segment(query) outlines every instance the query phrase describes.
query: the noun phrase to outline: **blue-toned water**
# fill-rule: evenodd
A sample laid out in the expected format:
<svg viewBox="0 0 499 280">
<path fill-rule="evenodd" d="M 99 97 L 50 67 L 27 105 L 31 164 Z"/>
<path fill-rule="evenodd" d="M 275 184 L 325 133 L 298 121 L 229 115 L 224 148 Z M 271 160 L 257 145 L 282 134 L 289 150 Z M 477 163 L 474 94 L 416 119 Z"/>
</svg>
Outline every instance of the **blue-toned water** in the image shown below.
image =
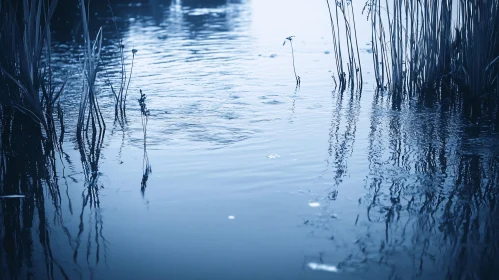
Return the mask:
<svg viewBox="0 0 499 280">
<path fill-rule="evenodd" d="M 114 98 L 107 81 L 119 85 L 120 61 L 116 51 L 117 37 L 111 15 L 104 5 L 95 8 L 94 27 L 105 26 L 103 62 L 98 81 L 99 103 L 107 123 L 100 154 L 89 161 L 90 173 L 82 162 L 74 131 L 81 87 L 78 41 L 66 40 L 64 27 L 54 28 L 56 69 L 72 75 L 62 98 L 67 132 L 57 168 L 60 207 L 55 207 L 46 190 L 45 211 L 50 249 L 41 241 L 37 215 L 29 235 L 30 254 L 4 249 L 1 278 L 68 279 L 413 279 L 473 279 L 493 279 L 498 253 L 498 215 L 499 153 L 496 135 L 487 128 L 471 124 L 457 112 L 441 110 L 440 105 L 424 106 L 409 102 L 399 110 L 393 110 L 387 93 L 376 92 L 370 48 L 370 25 L 362 11 L 363 3 L 354 3 L 358 41 L 364 81 L 362 92 L 336 92 L 334 86 L 335 62 L 326 1 L 253 0 L 249 1 L 151 1 L 113 2 L 113 10 L 125 48 L 126 70 L 131 68 L 132 49 L 136 49 L 128 96 L 125 126 L 114 122 Z M 150 112 L 145 135 L 138 99 L 140 89 L 146 94 L 146 104 Z M 282 45 L 285 38 L 292 35 L 296 69 L 302 85 L 296 89 L 290 44 Z M 15 203 L 23 198 L 0 198 L 0 204 Z M 2 237 L 5 243 L 10 228 L 5 224 Z M 2 210 L 1 215 L 20 215 Z"/>
</svg>

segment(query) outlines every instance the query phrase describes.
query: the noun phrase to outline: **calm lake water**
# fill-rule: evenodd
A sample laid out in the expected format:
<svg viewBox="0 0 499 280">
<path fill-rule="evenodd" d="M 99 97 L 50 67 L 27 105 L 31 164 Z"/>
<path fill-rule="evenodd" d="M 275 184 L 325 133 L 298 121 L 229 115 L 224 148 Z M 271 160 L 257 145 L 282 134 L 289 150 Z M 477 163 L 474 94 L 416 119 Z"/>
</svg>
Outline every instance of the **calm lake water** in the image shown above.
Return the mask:
<svg viewBox="0 0 499 280">
<path fill-rule="evenodd" d="M 114 99 L 106 80 L 119 84 L 120 61 L 116 53 L 117 38 L 109 11 L 105 7 L 96 12 L 93 25 L 105 25 L 103 64 L 98 82 L 99 100 L 107 125 L 99 157 L 83 165 L 71 126 L 76 120 L 81 85 L 78 43 L 68 40 L 54 28 L 56 69 L 65 75 L 72 75 L 63 99 L 67 131 L 57 172 L 61 207 L 57 210 L 46 191 L 45 209 L 51 248 L 41 244 L 38 219 L 27 234 L 32 251 L 21 253 L 2 250 L 1 278 L 75 279 L 421 279 L 498 279 L 499 211 L 498 205 L 499 161 L 498 137 L 486 127 L 478 127 L 462 118 L 458 111 L 442 110 L 442 104 L 423 106 L 409 102 L 399 110 L 393 110 L 387 93 L 377 93 L 370 50 L 370 27 L 362 11 L 363 3 L 355 3 L 358 42 L 364 77 L 363 92 L 335 92 L 333 78 L 335 66 L 326 1 L 253 0 L 249 1 L 151 1 L 113 4 L 125 50 L 128 71 L 133 48 L 137 49 L 127 105 L 127 122 L 124 126 L 114 123 Z M 142 89 L 150 112 L 145 138 L 138 99 Z M 301 87 L 295 88 L 290 45 L 282 42 L 289 35 L 295 35 L 293 43 L 297 75 L 301 76 Z M 3 198 L 0 204 L 19 203 L 23 198 Z"/>
</svg>

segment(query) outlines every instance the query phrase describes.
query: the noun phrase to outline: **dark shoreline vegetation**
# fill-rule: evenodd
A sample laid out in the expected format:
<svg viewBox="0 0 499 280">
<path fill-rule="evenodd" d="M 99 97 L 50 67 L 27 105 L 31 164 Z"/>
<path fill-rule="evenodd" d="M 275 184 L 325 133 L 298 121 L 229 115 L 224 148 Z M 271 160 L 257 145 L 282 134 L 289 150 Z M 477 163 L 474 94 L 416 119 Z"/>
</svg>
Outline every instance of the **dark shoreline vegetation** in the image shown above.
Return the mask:
<svg viewBox="0 0 499 280">
<path fill-rule="evenodd" d="M 76 245 L 71 245 L 75 262 L 78 257 L 81 237 L 84 230 L 83 214 L 86 208 L 99 208 L 99 160 L 106 127 L 104 118 L 99 107 L 95 82 L 101 63 L 102 27 L 92 39 L 88 28 L 90 17 L 90 1 L 81 0 L 77 3 L 81 13 L 83 37 L 82 90 L 77 124 L 65 124 L 64 112 L 59 101 L 71 73 L 57 73 L 67 77 L 61 82 L 55 82 L 52 64 L 51 20 L 58 4 L 58 0 L 28 0 L 18 1 L 0 0 L 0 86 L 0 101 L 1 139 L 0 156 L 2 160 L 0 166 L 0 194 L 5 197 L 14 196 L 23 196 L 22 200 L 2 200 L 2 211 L 0 235 L 2 239 L 2 251 L 0 256 L 7 255 L 7 260 L 0 259 L 1 266 L 8 268 L 11 276 L 19 275 L 24 265 L 24 260 L 28 260 L 28 267 L 32 266 L 31 254 L 34 250 L 32 231 L 36 225 L 35 216 L 38 220 L 38 237 L 43 250 L 47 275 L 52 280 L 56 274 L 69 279 L 64 269 L 53 256 L 51 247 L 45 198 L 50 198 L 55 211 L 55 219 L 59 225 L 64 225 L 61 209 L 62 196 L 60 188 L 61 184 L 65 184 L 69 209 L 73 214 L 73 208 L 67 192 L 68 182 L 63 170 L 64 183 L 60 182 L 56 173 L 56 163 L 68 157 L 62 148 L 67 125 L 76 126 L 76 138 L 86 182 L 86 188 L 83 194 L 83 204 L 80 214 L 80 229 L 76 238 Z M 121 43 L 118 47 L 121 58 L 121 81 L 116 90 L 107 78 L 108 84 L 115 96 L 115 122 L 123 126 L 126 121 L 125 111 L 128 88 L 132 74 L 132 68 L 127 76 L 125 68 L 124 47 Z M 102 219 L 96 212 L 95 221 L 95 241 L 97 245 L 96 258 L 98 263 L 101 254 L 99 246 L 106 247 L 106 242 L 102 235 Z M 144 129 L 144 156 L 147 157 L 145 142 L 145 126 Z M 135 48 L 132 52 L 132 66 L 136 51 Z M 70 240 L 69 232 L 64 229 Z M 7 213 L 19 213 L 11 216 Z"/>
<path fill-rule="evenodd" d="M 102 69 L 105 82 L 114 96 L 114 123 L 123 129 L 127 123 L 127 99 L 137 50 L 124 46 L 121 39 L 115 49 L 120 61 L 118 85 L 112 83 L 110 75 L 102 67 L 103 31 L 90 29 L 92 4 L 85 0 L 74 0 L 80 11 L 82 40 L 81 87 L 77 123 L 68 123 L 60 100 L 71 73 L 54 73 L 52 62 L 52 35 L 51 22 L 60 0 L 26 0 L 20 1 L 0 0 L 0 215 L 1 263 L 15 278 L 32 265 L 36 239 L 41 247 L 48 278 L 70 278 L 68 270 L 52 254 L 49 220 L 63 227 L 76 264 L 79 255 L 94 252 L 97 264 L 105 253 L 108 241 L 104 238 L 102 216 L 95 210 L 93 235 L 88 234 L 88 243 L 95 242 L 95 249 L 83 248 L 85 226 L 84 211 L 100 208 L 99 193 L 99 163 L 107 122 L 99 106 L 99 90 L 95 81 Z M 499 5 L 497 1 L 452 0 L 392 1 L 368 0 L 363 9 L 372 27 L 372 61 L 377 85 L 373 107 L 387 100 L 394 111 L 401 111 L 405 105 L 422 104 L 435 110 L 435 118 L 441 121 L 431 133 L 438 141 L 429 143 L 420 161 L 428 160 L 428 165 L 416 166 L 417 171 L 436 177 L 438 172 L 453 174 L 456 178 L 449 192 L 429 190 L 419 197 L 413 195 L 406 208 L 413 206 L 432 217 L 437 212 L 447 219 L 439 226 L 441 231 L 455 237 L 452 246 L 458 254 L 458 263 L 450 264 L 448 275 L 454 280 L 469 272 L 465 269 L 489 271 L 494 265 L 485 260 L 482 267 L 467 267 L 471 259 L 499 255 L 497 221 L 492 218 L 481 221 L 482 216 L 493 217 L 498 215 L 499 179 L 499 162 L 497 157 L 484 158 L 474 155 L 460 155 L 451 167 L 445 159 L 455 152 L 447 144 L 445 119 L 454 114 L 473 125 L 491 127 L 499 131 Z M 351 97 L 350 102 L 360 98 L 364 84 L 356 28 L 352 0 L 326 1 L 325 6 L 329 10 L 336 71 L 333 79 L 339 108 L 348 92 Z M 76 142 L 85 175 L 82 209 L 74 209 L 68 194 L 68 177 L 57 173 L 57 164 L 70 161 L 62 146 L 69 127 L 74 129 Z M 385 206 L 378 196 L 384 174 L 373 173 L 370 184 L 368 216 L 375 208 L 386 214 L 371 218 L 387 224 L 401 213 L 402 182 L 394 182 L 390 189 L 390 203 Z M 137 97 L 140 108 L 143 132 L 143 173 L 140 190 L 143 197 L 152 171 L 147 151 L 147 128 L 150 112 L 146 104 L 146 93 L 131 93 Z M 77 235 L 72 237 L 65 227 L 61 207 L 66 202 L 71 213 L 77 212 L 79 227 Z M 333 142 L 349 142 L 331 128 L 329 154 L 338 158 L 338 170 L 342 170 L 348 151 L 332 153 Z M 367 259 L 365 239 L 358 242 L 361 253 L 344 261 L 344 266 L 354 259 Z M 486 246 L 467 251 L 465 246 L 456 241 L 469 239 L 478 244 L 485 239 Z M 290 44 L 297 89 L 302 84 L 295 67 L 295 54 L 291 36 L 286 39 Z M 113 11 L 109 2 L 109 18 L 114 19 L 111 27 L 120 36 Z M 383 165 L 371 153 L 368 159 L 373 166 Z M 395 134 L 400 133 L 400 124 L 394 118 L 392 127 Z M 1 200 L 1 196 L 20 195 L 23 199 Z M 429 218 L 420 222 L 423 228 L 434 222 Z M 48 205 L 53 207 L 54 217 L 48 218 Z M 125 51 L 131 54 L 130 62 L 125 60 Z M 350 133 L 356 133 L 353 125 L 347 128 Z M 335 200 L 338 191 L 331 191 Z M 340 183 L 342 173 L 335 178 Z M 388 145 L 402 145 L 391 141 Z M 437 186 L 443 188 L 443 180 Z M 372 139 L 379 136 L 373 132 Z"/>
</svg>

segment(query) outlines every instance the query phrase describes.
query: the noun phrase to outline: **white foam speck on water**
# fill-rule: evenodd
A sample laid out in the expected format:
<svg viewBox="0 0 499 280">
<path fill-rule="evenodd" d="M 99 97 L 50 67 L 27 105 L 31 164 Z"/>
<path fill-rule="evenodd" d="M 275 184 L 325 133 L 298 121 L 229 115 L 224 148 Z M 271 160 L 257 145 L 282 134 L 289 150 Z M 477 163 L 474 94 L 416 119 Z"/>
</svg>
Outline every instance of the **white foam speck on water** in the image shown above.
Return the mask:
<svg viewBox="0 0 499 280">
<path fill-rule="evenodd" d="M 26 195 L 22 195 L 18 194 L 19 195 L 0 195 L 0 198 L 24 198 L 25 196 Z"/>
<path fill-rule="evenodd" d="M 309 202 L 308 206 L 309 205 L 311 207 L 316 208 L 314 207 L 319 207 L 320 205 L 320 203 L 318 202 Z"/>
<path fill-rule="evenodd" d="M 338 270 L 336 266 L 331 265 L 321 264 L 313 262 L 309 262 L 311 263 L 308 263 L 308 267 L 313 270 L 318 270 L 330 272 L 338 272 Z"/>
<path fill-rule="evenodd" d="M 278 153 L 274 153 L 269 155 L 266 157 L 270 159 L 280 158 L 280 155 L 276 154 Z"/>
<path fill-rule="evenodd" d="M 235 218 L 235 216 L 231 215 L 229 215 L 228 218 L 230 220 L 234 220 Z"/>
</svg>

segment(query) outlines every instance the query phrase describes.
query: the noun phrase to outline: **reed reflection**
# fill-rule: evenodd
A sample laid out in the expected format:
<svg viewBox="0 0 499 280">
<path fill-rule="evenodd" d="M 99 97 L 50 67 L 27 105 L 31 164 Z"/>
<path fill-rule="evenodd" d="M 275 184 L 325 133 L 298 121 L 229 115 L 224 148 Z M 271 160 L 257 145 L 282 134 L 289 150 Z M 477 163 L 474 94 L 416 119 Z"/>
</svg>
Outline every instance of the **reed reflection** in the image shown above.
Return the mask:
<svg viewBox="0 0 499 280">
<path fill-rule="evenodd" d="M 103 234 L 104 222 L 101 214 L 99 194 L 100 189 L 105 187 L 99 181 L 101 174 L 99 171 L 99 163 L 105 132 L 104 128 L 95 133 L 89 134 L 85 133 L 83 141 L 78 141 L 78 146 L 84 177 L 84 188 L 81 195 L 82 200 L 82 204 L 79 216 L 79 222 L 78 231 L 75 241 L 75 245 L 73 249 L 73 260 L 74 264 L 79 266 L 79 258 L 82 244 L 86 234 L 85 246 L 84 250 L 85 260 L 90 269 L 94 264 L 99 265 L 102 255 L 106 261 L 107 255 L 107 245 L 108 243 Z M 86 220 L 85 211 L 88 211 L 90 222 Z M 86 225 L 89 229 L 85 232 Z"/>
<path fill-rule="evenodd" d="M 50 228 L 51 220 L 60 225 L 64 225 L 61 210 L 61 195 L 55 170 L 56 159 L 49 146 L 45 145 L 40 127 L 24 114 L 15 111 L 7 115 L 8 108 L 3 107 L 1 116 L 2 124 L 1 130 L 2 139 L 0 150 L 0 225 L 0 236 L 2 243 L 0 252 L 1 278 L 8 278 L 12 277 L 29 278 L 43 273 L 47 279 L 68 278 L 65 269 L 61 266 L 60 261 L 54 256 L 51 244 L 51 233 Z M 39 245 L 42 249 L 43 264 L 36 261 L 40 258 L 36 252 Z M 29 132 L 31 137 L 22 137 L 21 135 Z M 49 217 L 52 212 L 53 218 Z"/>
<path fill-rule="evenodd" d="M 149 160 L 147 152 L 147 125 L 148 119 L 150 115 L 150 112 L 145 102 L 147 96 L 140 90 L 141 97 L 138 99 L 141 111 L 141 116 L 143 132 L 143 174 L 141 182 L 141 193 L 143 197 L 147 186 L 147 181 L 151 172 L 152 172 L 152 168 L 150 164 L 149 165 Z"/>
<path fill-rule="evenodd" d="M 332 111 L 331 122 L 329 130 L 328 149 L 328 157 L 325 159 L 326 167 L 319 178 L 323 177 L 332 169 L 334 173 L 332 187 L 328 195 L 328 199 L 335 200 L 338 194 L 338 187 L 343 181 L 343 177 L 347 175 L 348 171 L 348 161 L 353 152 L 353 148 L 357 129 L 357 123 L 360 110 L 360 102 L 361 91 L 332 91 Z M 344 98 L 348 92 L 348 99 Z"/>
<path fill-rule="evenodd" d="M 499 157 L 492 140 L 478 150 L 468 149 L 465 143 L 473 138 L 462 131 L 460 119 L 447 111 L 430 108 L 413 108 L 409 111 L 396 112 L 386 108 L 391 104 L 385 96 L 374 97 L 369 150 L 370 173 L 366 187 L 368 193 L 362 200 L 366 210 L 367 226 L 358 240 L 359 251 L 351 256 L 345 263 L 363 263 L 367 265 L 381 265 L 390 270 L 390 279 L 422 277 L 432 277 L 452 279 L 466 279 L 476 277 L 480 279 L 491 279 L 497 276 L 494 267 L 498 256 L 497 207 Z M 401 260 L 405 258 L 412 269 L 402 269 Z M 478 137 L 487 139 L 485 134 Z"/>
</svg>

